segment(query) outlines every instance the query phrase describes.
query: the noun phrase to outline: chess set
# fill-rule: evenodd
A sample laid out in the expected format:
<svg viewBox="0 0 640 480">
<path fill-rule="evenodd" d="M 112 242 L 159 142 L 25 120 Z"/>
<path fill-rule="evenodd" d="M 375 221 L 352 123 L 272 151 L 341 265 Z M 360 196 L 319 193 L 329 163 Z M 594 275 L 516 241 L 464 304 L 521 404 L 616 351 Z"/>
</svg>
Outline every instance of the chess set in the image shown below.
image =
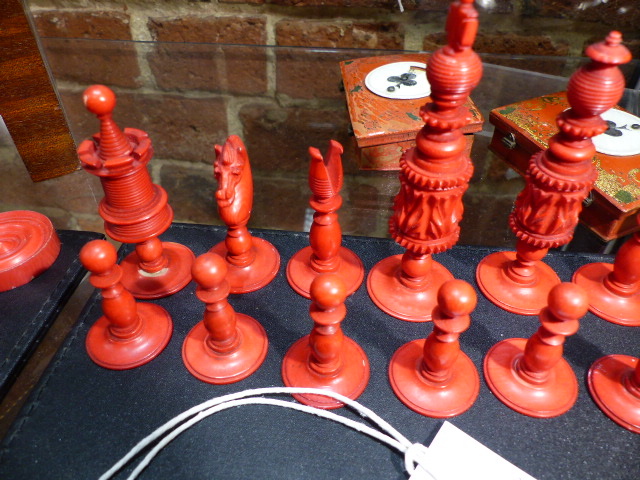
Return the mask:
<svg viewBox="0 0 640 480">
<path fill-rule="evenodd" d="M 99 207 L 108 237 L 125 245 L 121 262 L 114 247 L 106 240 L 91 240 L 81 249 L 79 257 L 100 295 L 82 316 L 89 322 L 84 344 L 90 360 L 115 376 L 162 360 L 162 352 L 180 334 L 182 366 L 204 385 L 232 385 L 258 375 L 272 347 L 282 353 L 279 368 L 282 384 L 288 387 L 314 387 L 357 399 L 371 383 L 380 384 L 365 348 L 343 330 L 343 321 L 351 321 L 347 306 L 357 291 L 391 320 L 417 327 L 432 322 L 432 332 L 400 345 L 388 359 L 388 384 L 398 400 L 412 411 L 429 418 L 452 418 L 472 409 L 482 388 L 476 360 L 462 350 L 461 340 L 468 336 L 479 298 L 471 282 L 460 279 L 432 256 L 452 250 L 459 237 L 464 195 L 473 172 L 462 129 L 471 121 L 466 99 L 482 77 L 482 63 L 472 48 L 479 22 L 472 0 L 453 1 L 447 22 L 448 43 L 429 58 L 426 71 L 432 98 L 418 112 L 425 125 L 416 136 L 416 146 L 404 152 L 400 161 L 400 190 L 394 201 L 389 231 L 401 252 L 376 260 L 369 272 L 357 252 L 345 246 L 338 217 L 343 179 L 340 143 L 331 140 L 326 154 L 310 147 L 309 187 L 314 215 L 307 246 L 285 256 L 271 240 L 276 234 L 253 234 L 248 230 L 253 198 L 253 183 L 248 152 L 240 137 L 232 136 L 215 148 L 214 174 L 218 184 L 215 199 L 224 228 L 224 240 L 206 245 L 207 238 L 198 240 L 199 256 L 188 245 L 159 239 L 172 229 L 173 214 L 164 188 L 153 183 L 146 167 L 154 152 L 147 133 L 133 128 L 120 129 L 111 117 L 117 101 L 113 92 L 105 86 L 90 86 L 83 95 L 84 104 L 100 121 L 100 132 L 77 148 L 83 169 L 99 177 L 105 193 Z M 538 317 L 540 326 L 527 338 L 505 338 L 485 350 L 481 365 L 486 384 L 497 399 L 515 412 L 536 419 L 556 418 L 570 411 L 579 398 L 580 382 L 563 352 L 588 312 L 620 327 L 640 327 L 640 232 L 629 238 L 611 263 L 597 262 L 579 266 L 571 282 L 562 282 L 555 270 L 543 260 L 550 250 L 570 242 L 583 203 L 595 181 L 593 137 L 608 129 L 600 115 L 614 106 L 622 94 L 624 79 L 617 66 L 631 60 L 618 31 L 586 49 L 592 62 L 580 68 L 570 79 L 567 95 L 570 108 L 557 115 L 558 133 L 551 138 L 548 148 L 531 157 L 524 187 L 510 216 L 510 227 L 518 238 L 515 252 L 493 252 L 476 261 L 475 280 L 482 295 L 509 317 Z M 640 360 L 628 355 L 607 352 L 587 369 L 587 387 L 594 402 L 610 419 L 631 432 L 640 433 Z M 273 296 L 282 258 L 288 258 L 285 277 L 290 289 L 310 307 L 295 314 L 299 323 L 311 317 L 312 331 L 287 346 L 251 312 L 231 305 L 252 303 L 235 299 L 265 292 Z M 181 313 L 170 313 L 161 302 L 185 294 L 193 280 L 197 286 L 189 298 L 189 312 L 201 312 L 184 335 L 173 327 L 186 322 Z M 321 409 L 336 409 L 345 405 L 334 398 L 302 393 L 293 395 L 298 402 Z M 291 315 L 288 305 L 272 305 L 272 314 L 277 317 L 279 308 Z M 364 282 L 369 301 L 359 288 Z"/>
</svg>

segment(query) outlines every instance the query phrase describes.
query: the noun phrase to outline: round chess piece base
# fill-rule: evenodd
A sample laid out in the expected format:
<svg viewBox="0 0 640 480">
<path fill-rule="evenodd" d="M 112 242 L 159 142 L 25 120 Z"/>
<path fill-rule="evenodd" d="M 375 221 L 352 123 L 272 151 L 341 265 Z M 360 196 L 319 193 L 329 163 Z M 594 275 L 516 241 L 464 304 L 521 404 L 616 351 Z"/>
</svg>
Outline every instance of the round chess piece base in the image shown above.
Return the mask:
<svg viewBox="0 0 640 480">
<path fill-rule="evenodd" d="M 640 390 L 635 395 L 628 389 L 628 383 L 636 368 L 639 358 L 623 355 L 609 355 L 596 361 L 589 370 L 587 378 L 588 387 L 593 399 L 600 409 L 612 420 L 619 425 L 635 433 L 640 433 Z"/>
<path fill-rule="evenodd" d="M 169 342 L 173 331 L 173 325 L 169 314 L 160 306 L 147 303 L 140 303 L 136 305 L 138 315 L 141 321 L 141 331 L 132 338 L 127 340 L 120 340 L 112 335 L 109 328 L 110 324 L 103 315 L 90 329 L 87 335 L 85 344 L 89 356 L 97 364 L 105 368 L 113 370 L 122 370 L 131 369 L 145 364 L 159 355 Z"/>
<path fill-rule="evenodd" d="M 485 296 L 494 304 L 509 312 L 524 315 L 538 315 L 541 309 L 547 306 L 547 301 L 549 293 L 553 287 L 561 282 L 556 273 L 547 265 L 540 261 L 535 263 L 536 273 L 536 281 L 530 285 L 519 284 L 507 276 L 507 270 L 510 264 L 516 260 L 516 252 L 497 252 L 489 255 L 479 262 L 476 272 L 476 278 L 478 286 Z"/>
<path fill-rule="evenodd" d="M 207 343 L 209 335 L 203 321 L 199 322 L 188 334 L 183 344 L 182 355 L 184 363 L 189 372 L 201 381 L 212 384 L 229 384 L 245 379 L 257 370 L 262 364 L 266 356 L 268 348 L 268 342 L 265 330 L 254 318 L 236 312 L 236 327 L 239 338 L 238 348 L 232 352 L 224 354 L 216 353 Z"/>
<path fill-rule="evenodd" d="M 515 372 L 519 362 L 523 356 L 527 339 L 513 338 L 498 343 L 491 348 L 485 357 L 484 366 L 484 373 L 486 381 L 490 389 L 503 403 L 519 413 L 537 418 L 548 418 L 558 416 L 566 412 L 574 405 L 578 395 L 578 384 L 575 374 L 566 360 L 562 359 L 548 372 L 549 376 L 543 383 L 537 384 L 526 382 Z"/>
<path fill-rule="evenodd" d="M 228 272 L 227 277 L 230 287 L 230 293 L 235 294 L 248 293 L 258 290 L 271 282 L 278 272 L 280 264 L 280 255 L 274 246 L 264 239 L 257 237 L 252 237 L 252 247 L 255 252 L 255 259 L 250 265 L 243 267 L 239 267 L 232 264 L 227 261 Z M 210 251 L 219 255 L 226 259 L 228 251 L 224 241 L 214 246 Z"/>
<path fill-rule="evenodd" d="M 613 264 L 601 263 L 591 263 L 581 267 L 574 273 L 573 282 L 585 288 L 589 293 L 589 310 L 596 315 L 610 322 L 620 325 L 637 327 L 640 326 L 640 292 L 628 297 L 617 295 L 606 288 L 603 282 L 613 270 Z"/>
<path fill-rule="evenodd" d="M 480 385 L 478 373 L 472 361 L 464 352 L 460 352 L 451 370 L 452 375 L 446 382 L 440 383 L 431 382 L 422 375 L 421 371 L 424 355 L 424 339 L 419 339 L 407 343 L 397 350 L 390 361 L 389 372 L 389 379 L 392 389 L 401 401 L 410 409 L 422 415 L 437 418 L 448 418 L 461 414 L 472 406 L 478 396 Z"/>
<path fill-rule="evenodd" d="M 26 284 L 45 271 L 54 263 L 60 252 L 61 244 L 50 220 L 45 216 L 39 213 L 30 211 L 11 211 L 0 213 L 0 292 L 9 290 Z"/>
<path fill-rule="evenodd" d="M 290 285 L 297 293 L 306 298 L 310 299 L 310 286 L 314 278 L 321 274 L 312 268 L 311 260 L 313 252 L 312 248 L 308 246 L 297 252 L 290 260 L 287 266 L 287 279 Z M 364 267 L 358 256 L 350 250 L 341 246 L 338 252 L 339 261 L 337 270 L 333 272 L 341 276 L 345 284 L 347 296 L 351 295 L 358 289 L 362 282 L 364 277 Z"/>
<path fill-rule="evenodd" d="M 404 286 L 399 279 L 402 255 L 394 255 L 386 258 L 377 263 L 370 272 L 367 279 L 367 288 L 371 299 L 382 311 L 398 319 L 413 322 L 423 322 L 430 321 L 433 309 L 437 304 L 437 293 L 442 284 L 454 278 L 448 270 L 440 264 L 433 260 L 430 274 L 430 282 L 426 288 L 417 290 Z"/>
<path fill-rule="evenodd" d="M 366 388 L 370 373 L 369 362 L 362 348 L 355 341 L 344 336 L 342 355 L 342 368 L 334 375 L 322 375 L 315 372 L 309 366 L 310 359 L 309 334 L 293 344 L 284 357 L 282 367 L 282 375 L 284 384 L 289 387 L 301 387 L 318 388 L 341 394 L 351 399 L 357 398 Z M 344 406 L 344 404 L 332 398 L 319 395 L 307 394 L 294 394 L 293 396 L 301 403 L 323 409 L 335 409 Z"/>
<path fill-rule="evenodd" d="M 140 259 L 135 251 L 126 256 L 120 264 L 123 271 L 121 282 L 134 297 L 140 299 L 155 299 L 169 296 L 181 290 L 191 281 L 191 268 L 195 257 L 191 250 L 181 244 L 170 242 L 162 242 L 163 253 L 167 260 L 167 266 L 156 273 L 148 273 L 140 268 Z"/>
</svg>

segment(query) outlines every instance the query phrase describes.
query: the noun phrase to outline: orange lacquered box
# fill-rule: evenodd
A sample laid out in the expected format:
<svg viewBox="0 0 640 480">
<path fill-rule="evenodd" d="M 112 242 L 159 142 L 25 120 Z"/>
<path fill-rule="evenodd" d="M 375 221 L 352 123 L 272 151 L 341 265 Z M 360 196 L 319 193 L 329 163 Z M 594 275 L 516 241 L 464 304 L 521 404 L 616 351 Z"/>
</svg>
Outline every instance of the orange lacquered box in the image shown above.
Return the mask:
<svg viewBox="0 0 640 480">
<path fill-rule="evenodd" d="M 621 237 L 640 229 L 635 217 L 640 209 L 640 154 L 625 156 L 613 156 L 598 152 L 593 160 L 599 175 L 590 196 L 584 206 L 580 218 L 582 223 L 604 240 L 610 240 Z M 548 141 L 558 130 L 556 123 L 557 114 L 570 107 L 567 101 L 565 92 L 560 92 L 500 107 L 491 111 L 489 120 L 496 128 L 489 148 L 502 158 L 522 175 L 526 171 L 530 157 L 535 153 L 548 147 Z"/>
<path fill-rule="evenodd" d="M 399 170 L 399 161 L 401 154 L 409 148 L 414 146 L 417 133 L 425 125 L 419 115 L 420 107 L 431 100 L 428 96 L 415 99 L 390 99 L 377 95 L 368 89 L 364 80 L 370 72 L 379 67 L 396 62 L 417 62 L 426 63 L 430 55 L 425 54 L 398 54 L 344 61 L 340 65 L 351 123 L 357 144 L 357 158 L 359 168 L 366 170 Z M 483 117 L 473 102 L 469 98 L 466 104 L 474 120 L 463 128 L 467 142 L 467 154 L 470 153 L 474 133 L 482 129 Z"/>
</svg>

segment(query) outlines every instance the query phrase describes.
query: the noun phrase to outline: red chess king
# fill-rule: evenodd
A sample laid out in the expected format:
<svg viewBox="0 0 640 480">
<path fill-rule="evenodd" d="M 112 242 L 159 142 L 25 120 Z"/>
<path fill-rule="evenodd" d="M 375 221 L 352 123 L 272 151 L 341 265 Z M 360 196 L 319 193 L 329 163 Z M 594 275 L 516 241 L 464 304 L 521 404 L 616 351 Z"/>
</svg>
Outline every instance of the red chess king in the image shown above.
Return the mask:
<svg viewBox="0 0 640 480">
<path fill-rule="evenodd" d="M 86 108 L 97 116 L 100 122 L 100 132 L 90 140 L 86 140 L 78 147 L 78 154 L 84 170 L 99 177 L 104 191 L 104 197 L 100 203 L 99 212 L 104 221 L 105 231 L 110 237 L 119 242 L 136 244 L 136 249 L 122 261 L 122 283 L 135 297 L 146 299 L 165 297 L 182 289 L 191 279 L 190 271 L 194 256 L 188 248 L 176 243 L 162 242 L 157 238 L 170 226 L 173 219 L 173 211 L 169 205 L 166 192 L 159 186 L 152 183 L 147 166 L 154 152 L 147 133 L 128 127 L 122 132 L 111 117 L 116 104 L 115 94 L 108 88 L 101 85 L 94 85 L 85 90 L 83 97 Z"/>
<path fill-rule="evenodd" d="M 318 149 L 311 147 L 309 151 L 311 159 L 309 171 L 309 185 L 313 194 L 310 200 L 310 206 L 315 210 L 313 222 L 310 231 L 310 246 L 299 251 L 291 258 L 287 266 L 287 279 L 292 288 L 303 297 L 310 298 L 310 285 L 315 277 L 323 273 L 338 273 L 344 280 L 348 296 L 356 291 L 364 279 L 364 268 L 362 262 L 354 252 L 341 246 L 342 234 L 336 211 L 341 207 L 342 201 L 340 194 L 343 182 L 343 173 L 341 155 L 344 149 L 337 141 L 331 140 L 327 154 L 324 158 Z"/>
<path fill-rule="evenodd" d="M 432 259 L 431 255 L 451 248 L 458 241 L 463 210 L 462 198 L 473 172 L 473 166 L 465 151 L 466 142 L 460 129 L 471 121 L 471 114 L 464 104 L 473 88 L 478 84 L 482 75 L 482 63 L 472 48 L 478 26 L 478 15 L 471 0 L 465 0 L 452 3 L 447 21 L 448 45 L 435 52 L 427 62 L 427 75 L 431 88 L 431 101 L 419 110 L 425 125 L 417 135 L 415 148 L 410 149 L 401 157 L 400 190 L 394 201 L 393 214 L 390 220 L 390 233 L 396 242 L 406 249 L 406 253 L 387 258 L 375 265 L 368 276 L 367 287 L 371 298 L 378 307 L 390 315 L 406 321 L 428 321 L 437 302 L 437 291 L 444 282 L 453 278 L 450 272 Z"/>
<path fill-rule="evenodd" d="M 607 125 L 600 115 L 614 106 L 623 94 L 625 80 L 617 65 L 630 61 L 630 53 L 621 43 L 620 32 L 611 32 L 605 41 L 591 46 L 585 51 L 592 61 L 578 70 L 570 79 L 567 95 L 571 108 L 561 113 L 556 120 L 560 132 L 550 139 L 548 149 L 532 156 L 526 176 L 526 186 L 517 198 L 514 210 L 510 216 L 510 227 L 518 238 L 516 252 L 499 252 L 489 255 L 479 263 L 476 274 L 478 285 L 488 299 L 506 311 L 526 315 L 536 315 L 545 305 L 548 293 L 560 280 L 554 271 L 541 260 L 551 248 L 556 248 L 569 242 L 572 238 L 584 200 L 588 195 L 597 176 L 597 172 L 592 162 L 595 152 L 592 137 L 605 132 Z"/>
<path fill-rule="evenodd" d="M 214 165 L 214 173 L 218 186 L 215 196 L 220 217 L 227 226 L 227 234 L 224 241 L 214 246 L 210 251 L 223 257 L 227 263 L 230 292 L 235 294 L 253 292 L 265 286 L 272 281 L 279 269 L 280 263 L 279 253 L 272 244 L 262 238 L 252 237 L 247 227 L 253 204 L 253 183 L 249 157 L 245 146 L 238 136 L 233 135 L 228 138 L 223 146 L 215 145 L 216 159 Z"/>
<path fill-rule="evenodd" d="M 536 333 L 528 339 L 514 338 L 499 342 L 490 349 L 484 360 L 484 372 L 486 381 L 489 387 L 499 400 L 517 412 L 536 418 L 545 418 L 558 416 L 569 410 L 574 404 L 578 396 L 578 382 L 570 365 L 563 357 L 563 347 L 566 337 L 574 334 L 578 331 L 580 318 L 585 315 L 588 309 L 587 291 L 572 283 L 562 283 L 553 287 L 548 297 L 548 306 L 541 311 L 539 316 L 541 325 Z"/>
<path fill-rule="evenodd" d="M 470 325 L 470 315 L 477 302 L 477 296 L 472 286 L 461 280 L 456 279 L 443 283 L 438 294 L 438 306 L 434 313 L 433 319 L 434 329 L 426 340 L 421 339 L 408 342 L 397 350 L 391 360 L 389 368 L 389 381 L 397 397 L 408 407 L 416 412 L 429 417 L 446 418 L 461 414 L 472 406 L 478 396 L 480 384 L 478 372 L 470 358 L 461 350 L 458 338 Z"/>
<path fill-rule="evenodd" d="M 310 309 L 310 315 L 314 323 L 311 333 L 295 342 L 286 353 L 282 365 L 282 375 L 284 384 L 289 387 L 307 387 L 318 388 L 341 394 L 351 399 L 357 398 L 365 389 L 368 383 L 370 370 L 367 356 L 357 343 L 342 333 L 341 324 L 346 315 L 344 301 L 346 297 L 346 288 L 342 279 L 338 274 L 327 273 L 318 276 L 313 280 L 310 290 L 312 303 Z M 324 409 L 335 409 L 343 406 L 343 402 L 327 397 L 310 394 L 295 394 L 294 397 L 301 403 Z"/>
<path fill-rule="evenodd" d="M 86 349 L 91 359 L 97 364 L 107 369 L 122 370 L 134 368 L 147 363 L 160 354 L 171 338 L 173 326 L 170 316 L 162 307 L 149 303 L 137 303 L 132 295 L 126 290 L 121 282 L 122 268 L 116 264 L 117 256 L 115 249 L 109 242 L 102 240 L 95 240 L 88 243 L 81 249 L 80 260 L 84 267 L 91 272 L 90 281 L 93 286 L 101 289 L 103 315 L 90 329 L 86 338 Z"/>
<path fill-rule="evenodd" d="M 266 357 L 268 345 L 267 335 L 262 326 L 253 318 L 247 315 L 236 313 L 227 300 L 230 288 L 226 278 L 228 270 L 223 258 L 213 253 L 205 253 L 197 258 L 194 263 L 192 273 L 197 285 L 196 295 L 206 306 L 203 319 L 189 332 L 183 344 L 182 355 L 186 368 L 197 378 L 210 384 L 227 384 L 239 381 L 249 376 L 258 369 Z"/>
</svg>

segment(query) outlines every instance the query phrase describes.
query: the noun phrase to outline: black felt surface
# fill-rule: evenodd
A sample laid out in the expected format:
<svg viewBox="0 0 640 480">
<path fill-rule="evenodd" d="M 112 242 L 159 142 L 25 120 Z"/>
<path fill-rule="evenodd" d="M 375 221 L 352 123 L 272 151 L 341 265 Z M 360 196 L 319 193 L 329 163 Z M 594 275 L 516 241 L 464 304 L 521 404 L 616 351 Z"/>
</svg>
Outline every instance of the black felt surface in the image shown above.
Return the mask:
<svg viewBox="0 0 640 480">
<path fill-rule="evenodd" d="M 237 384 L 215 387 L 194 379 L 182 364 L 180 350 L 186 334 L 202 316 L 203 306 L 195 297 L 193 283 L 174 296 L 156 301 L 173 315 L 174 335 L 166 350 L 151 363 L 131 371 L 117 372 L 94 366 L 84 351 L 84 338 L 89 327 L 101 314 L 97 295 L 92 298 L 71 335 L 3 443 L 0 460 L 0 478 L 97 478 L 144 436 L 175 415 L 210 398 L 250 388 L 281 386 L 280 367 L 283 356 L 292 343 L 310 331 L 309 302 L 293 292 L 286 282 L 285 267 L 291 255 L 309 243 L 306 233 L 253 231 L 277 246 L 283 259 L 277 279 L 260 291 L 229 298 L 235 310 L 258 318 L 270 337 L 269 351 L 264 365 L 252 376 Z M 175 440 L 145 471 L 141 478 L 214 479 L 381 479 L 406 478 L 401 458 L 386 446 L 334 423 L 270 406 L 250 406 L 226 411 L 204 421 Z M 534 419 L 516 413 L 495 399 L 482 379 L 480 395 L 474 406 L 451 422 L 538 479 L 640 479 L 640 437 L 621 428 L 605 417 L 591 400 L 584 382 L 586 370 L 596 358 L 613 353 L 636 355 L 640 352 L 640 329 L 613 325 L 589 314 L 582 320 L 580 331 L 566 342 L 565 355 L 577 374 L 581 388 L 577 404 L 565 415 L 552 419 Z M 369 300 L 365 285 L 347 300 L 348 315 L 343 325 L 344 332 L 363 347 L 371 363 L 371 381 L 359 401 L 376 411 L 411 440 L 428 445 L 443 421 L 420 416 L 399 403 L 387 382 L 387 364 L 396 348 L 410 340 L 428 335 L 432 325 L 402 322 L 385 315 Z M 461 345 L 481 372 L 484 353 L 493 345 L 504 338 L 530 336 L 539 326 L 535 318 L 507 314 L 479 295 L 479 303 L 472 316 L 472 327 L 462 335 Z M 199 256 L 225 237 L 222 228 L 175 224 L 162 238 L 186 244 Z M 474 274 L 477 263 L 492 250 L 487 248 L 457 247 L 434 258 L 459 277 L 475 285 Z M 367 271 L 380 259 L 402 251 L 393 241 L 345 236 L 343 244 L 360 255 Z M 608 256 L 552 253 L 545 259 L 566 282 L 580 265 L 593 261 L 612 261 Z M 356 418 L 354 414 L 343 409 L 337 412 Z"/>
<path fill-rule="evenodd" d="M 57 231 L 61 244 L 61 250 L 59 256 L 50 268 L 27 284 L 11 290 L 0 293 L 0 399 L 6 393 L 27 360 L 30 354 L 37 345 L 86 272 L 78 260 L 78 254 L 85 242 L 104 237 L 100 234 L 91 232 L 71 231 Z"/>
</svg>

